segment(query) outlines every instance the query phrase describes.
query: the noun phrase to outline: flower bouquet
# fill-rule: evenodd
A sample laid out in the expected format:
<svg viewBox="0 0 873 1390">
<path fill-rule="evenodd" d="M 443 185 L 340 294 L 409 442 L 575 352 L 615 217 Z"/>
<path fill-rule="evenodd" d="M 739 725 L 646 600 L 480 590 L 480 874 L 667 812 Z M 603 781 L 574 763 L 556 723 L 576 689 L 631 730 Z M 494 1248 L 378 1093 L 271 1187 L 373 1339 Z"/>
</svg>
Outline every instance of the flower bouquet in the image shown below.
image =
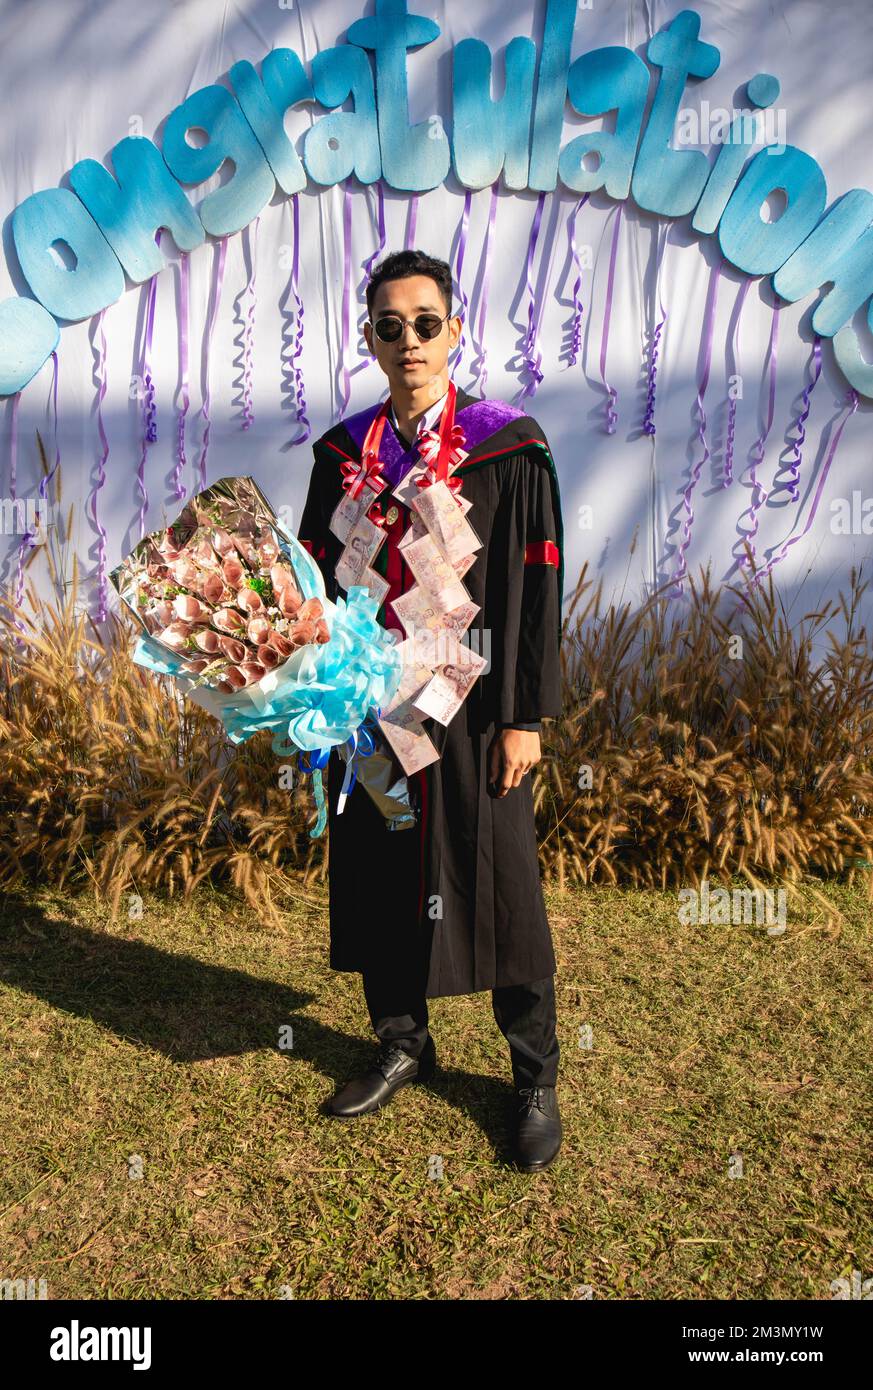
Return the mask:
<svg viewBox="0 0 873 1390">
<path fill-rule="evenodd" d="M 109 576 L 115 588 L 144 630 L 134 647 L 133 660 L 154 672 L 172 676 L 182 694 L 220 719 L 233 743 L 239 743 L 266 728 L 273 733 L 272 749 L 280 756 L 297 753 L 300 770 L 312 774 L 319 815 L 313 836 L 321 833 L 327 820 L 320 774 L 334 745 L 347 765 L 338 811 L 359 776 L 393 829 L 415 824 L 405 779 L 398 780 L 373 718 L 400 686 L 402 658 L 391 636 L 376 620 L 377 606 L 363 585 L 347 590 L 347 600 L 328 601 L 319 565 L 279 519 L 252 477 L 224 478 L 191 499 L 171 526 L 145 537 Z"/>
</svg>

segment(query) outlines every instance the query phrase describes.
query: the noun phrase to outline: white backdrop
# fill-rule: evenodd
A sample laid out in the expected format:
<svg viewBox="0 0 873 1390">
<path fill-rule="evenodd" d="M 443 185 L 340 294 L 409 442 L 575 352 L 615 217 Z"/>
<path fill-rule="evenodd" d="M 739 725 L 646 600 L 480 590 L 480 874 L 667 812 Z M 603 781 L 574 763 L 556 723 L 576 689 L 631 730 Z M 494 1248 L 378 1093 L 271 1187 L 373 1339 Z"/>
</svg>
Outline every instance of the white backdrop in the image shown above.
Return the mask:
<svg viewBox="0 0 873 1390">
<path fill-rule="evenodd" d="M 716 239 L 690 233 L 688 217 L 672 225 L 662 273 L 662 293 L 668 317 L 660 354 L 655 439 L 640 432 L 645 405 L 644 357 L 651 325 L 652 239 L 664 222 L 624 204 L 607 375 L 618 390 L 618 431 L 607 436 L 597 361 L 614 204 L 600 192 L 578 214 L 577 239 L 594 261 L 582 278 L 586 331 L 582 360 L 567 363 L 575 272 L 568 254 L 567 220 L 577 197 L 560 186 L 546 200 L 536 264 L 544 382 L 524 406 L 545 428 L 557 463 L 563 498 L 567 595 L 585 558 L 610 594 L 634 597 L 673 571 L 682 492 L 701 453 L 695 414 L 699 348 L 710 268 L 719 257 Z M 138 0 L 4 0 L 0 8 L 4 156 L 0 177 L 5 258 L 0 296 L 23 291 L 8 226 L 13 208 L 30 193 L 59 183 L 76 159 L 103 158 L 122 137 L 138 131 L 159 141 L 164 118 L 186 95 L 219 78 L 240 58 L 258 64 L 271 47 L 290 46 L 308 63 L 318 50 L 342 41 L 352 21 L 373 10 L 371 0 Z M 873 13 L 868 0 L 698 2 L 702 38 L 722 51 L 719 71 L 686 92 L 686 106 L 745 106 L 743 83 L 760 70 L 780 77 L 788 140 L 817 157 L 827 177 L 829 203 L 853 186 L 873 189 L 873 148 L 866 128 L 873 61 Z M 290 203 L 278 191 L 257 229 L 252 428 L 242 431 L 240 345 L 251 232 L 231 237 L 211 361 L 212 424 L 208 478 L 250 471 L 275 503 L 299 519 L 312 460 L 310 441 L 295 448 L 294 400 L 283 387 L 281 350 L 289 303 Z M 712 559 L 715 579 L 737 576 L 731 552 L 752 493 L 746 468 L 766 404 L 765 358 L 772 302 L 768 281 L 750 284 L 739 339 L 744 394 L 738 405 L 734 485 L 720 487 L 726 415 L 725 333 L 742 277 L 732 272 L 721 279 L 712 370 L 705 403 L 711 454 L 696 490 L 689 568 Z M 300 194 L 305 331 L 302 367 L 313 439 L 336 419 L 341 398 L 342 187 Z M 103 413 L 110 449 L 98 504 L 111 568 L 139 537 L 136 469 L 140 451 L 141 407 L 129 390 L 138 365 L 146 286 L 132 287 L 104 316 L 109 371 Z M 814 527 L 775 570 L 797 615 L 844 585 L 851 565 L 870 557 L 871 538 L 832 533 L 829 506 L 834 497 L 870 496 L 870 402 L 863 402 L 845 430 Z M 440 39 L 408 56 L 411 121 L 451 112 L 451 44 L 479 36 L 496 51 L 497 93 L 502 89 L 503 49 L 515 34 L 541 38 L 544 0 L 423 0 L 408 7 L 439 22 Z M 93 575 L 97 534 L 86 505 L 99 473 L 93 321 L 62 328 L 60 346 L 60 446 L 64 509 L 75 503 L 75 547 Z M 500 193 L 486 338 L 489 394 L 519 402 L 521 353 L 528 316 L 523 267 L 537 194 Z M 177 513 L 172 488 L 179 378 L 176 319 L 179 255 L 166 232 L 162 245 L 174 262 L 158 276 L 154 355 L 159 437 L 148 454 L 148 530 Z M 834 421 L 841 417 L 846 386 L 825 343 L 824 372 L 812 396 L 798 505 L 780 491 L 760 513 L 759 554 L 803 527 Z M 775 416 L 759 477 L 769 491 L 787 456 L 812 342 L 809 301 L 782 308 Z M 595 0 L 579 8 L 572 57 L 603 44 L 626 44 L 637 50 L 684 5 L 653 0 Z M 353 287 L 357 292 L 349 414 L 382 397 L 385 381 L 362 342 L 364 263 L 377 247 L 375 190 L 354 185 Z M 208 242 L 190 254 L 192 371 L 185 486 L 192 489 L 202 433 L 202 338 L 213 268 L 214 244 Z M 18 495 L 33 494 L 39 478 L 34 429 L 40 428 L 54 456 L 49 361 L 21 395 L 18 430 Z M 465 192 L 450 175 L 449 183 L 421 197 L 415 245 L 447 259 L 455 257 Z M 475 192 L 462 283 L 470 303 L 466 352 L 452 372 L 458 384 L 480 395 L 469 331 L 478 314 L 490 191 Z M 405 194 L 386 191 L 387 251 L 404 245 L 408 204 Z M 9 496 L 11 398 L 0 403 L 3 436 L 0 494 Z M 14 580 L 17 538 L 0 536 L 0 580 Z M 322 112 L 307 107 L 288 116 L 288 130 L 300 135 Z M 564 138 L 601 122 L 584 122 L 567 107 Z M 218 180 L 187 192 L 196 203 Z"/>
</svg>

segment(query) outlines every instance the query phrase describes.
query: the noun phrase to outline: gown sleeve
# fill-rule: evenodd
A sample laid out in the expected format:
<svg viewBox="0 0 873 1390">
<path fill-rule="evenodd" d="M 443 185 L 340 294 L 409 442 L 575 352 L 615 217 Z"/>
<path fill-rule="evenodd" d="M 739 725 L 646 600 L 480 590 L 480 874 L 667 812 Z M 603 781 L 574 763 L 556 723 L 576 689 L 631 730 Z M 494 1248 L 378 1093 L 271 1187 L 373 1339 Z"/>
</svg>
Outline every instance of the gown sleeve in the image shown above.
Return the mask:
<svg viewBox="0 0 873 1390">
<path fill-rule="evenodd" d="M 560 651 L 561 606 L 560 579 L 560 547 L 563 540 L 558 487 L 548 460 L 541 449 L 529 449 L 509 459 L 501 485 L 507 492 L 501 499 L 509 529 L 506 552 L 508 567 L 503 643 L 503 666 L 495 721 L 498 727 L 538 725 L 543 718 L 559 718 L 562 707 L 562 685 Z"/>
<path fill-rule="evenodd" d="M 335 479 L 337 464 L 322 452 L 317 444 L 313 447 L 314 459 L 307 494 L 297 534 L 300 542 L 310 553 L 319 565 L 324 578 L 328 599 L 336 600 L 336 584 L 334 570 L 338 551 L 341 547 L 329 528 L 330 519 L 337 501 Z"/>
</svg>

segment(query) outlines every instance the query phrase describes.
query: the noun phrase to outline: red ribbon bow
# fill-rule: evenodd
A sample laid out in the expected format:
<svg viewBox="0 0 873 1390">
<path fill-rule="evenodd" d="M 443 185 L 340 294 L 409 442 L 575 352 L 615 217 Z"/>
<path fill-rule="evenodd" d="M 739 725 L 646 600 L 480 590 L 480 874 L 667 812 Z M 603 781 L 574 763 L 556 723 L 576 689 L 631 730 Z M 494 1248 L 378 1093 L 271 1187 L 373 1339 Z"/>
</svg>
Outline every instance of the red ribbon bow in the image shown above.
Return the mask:
<svg viewBox="0 0 873 1390">
<path fill-rule="evenodd" d="M 429 467 L 426 472 L 414 480 L 417 488 L 427 488 L 437 481 L 436 469 L 433 467 Z M 461 487 L 462 483 L 462 479 L 458 476 L 451 476 L 444 480 L 450 490 L 453 494 L 457 493 Z"/>
<path fill-rule="evenodd" d="M 378 494 L 387 486 L 387 481 L 381 476 L 382 464 L 376 453 L 368 450 L 364 455 L 360 463 L 350 460 L 342 460 L 341 465 L 343 475 L 342 486 L 351 498 L 357 498 L 367 485 Z"/>
<path fill-rule="evenodd" d="M 418 439 L 419 454 L 432 468 L 440 458 L 440 450 L 444 450 L 443 457 L 447 459 L 447 466 L 449 471 L 465 456 L 463 446 L 467 439 L 462 426 L 456 422 L 442 440 L 437 432 L 431 429 L 422 430 Z"/>
</svg>

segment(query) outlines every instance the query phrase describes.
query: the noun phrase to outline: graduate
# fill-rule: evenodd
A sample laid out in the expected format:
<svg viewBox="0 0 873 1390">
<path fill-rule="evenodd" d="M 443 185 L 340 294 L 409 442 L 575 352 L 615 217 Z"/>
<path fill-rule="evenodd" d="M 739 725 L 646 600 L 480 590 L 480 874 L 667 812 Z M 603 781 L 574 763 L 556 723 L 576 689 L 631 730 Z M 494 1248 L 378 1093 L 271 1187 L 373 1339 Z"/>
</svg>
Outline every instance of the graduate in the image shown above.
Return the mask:
<svg viewBox="0 0 873 1390">
<path fill-rule="evenodd" d="M 388 380 L 388 397 L 328 429 L 313 446 L 314 464 L 298 535 L 323 571 L 328 598 L 347 597 L 334 574 L 344 543 L 328 528 L 349 474 L 362 468 L 362 447 L 376 435 L 383 486 L 365 514 L 383 528 L 385 538 L 371 565 L 388 586 L 377 619 L 401 641 L 407 634 L 391 603 L 417 583 L 398 544 L 410 526 L 411 511 L 392 491 L 449 426 L 464 455 L 450 473 L 455 497 L 469 500 L 468 520 L 482 544 L 462 581 L 479 610 L 462 641 L 488 661 L 447 726 L 422 715 L 422 724 L 440 757 L 407 778 L 417 822 L 412 828 L 390 828 L 363 786 L 356 782 L 339 815 L 337 806 L 345 765 L 333 749 L 328 764 L 330 968 L 361 973 L 363 992 L 379 1045 L 371 1068 L 343 1085 L 326 1105 L 326 1113 L 347 1119 L 379 1109 L 401 1086 L 433 1078 L 436 1060 L 426 1001 L 431 998 L 490 990 L 495 1021 L 508 1042 L 516 1100 L 511 1142 L 514 1161 L 524 1172 L 547 1168 L 559 1151 L 562 1134 L 556 1089 L 559 1053 L 554 984 L 556 962 L 540 884 L 531 773 L 541 756 L 540 723 L 561 713 L 560 631 L 563 572 L 560 500 L 554 464 L 544 433 L 533 418 L 501 401 L 473 397 L 450 381 L 447 359 L 460 338 L 461 319 L 452 313 L 452 276 L 448 263 L 413 249 L 388 255 L 375 269 L 367 286 L 366 343 Z"/>
</svg>

